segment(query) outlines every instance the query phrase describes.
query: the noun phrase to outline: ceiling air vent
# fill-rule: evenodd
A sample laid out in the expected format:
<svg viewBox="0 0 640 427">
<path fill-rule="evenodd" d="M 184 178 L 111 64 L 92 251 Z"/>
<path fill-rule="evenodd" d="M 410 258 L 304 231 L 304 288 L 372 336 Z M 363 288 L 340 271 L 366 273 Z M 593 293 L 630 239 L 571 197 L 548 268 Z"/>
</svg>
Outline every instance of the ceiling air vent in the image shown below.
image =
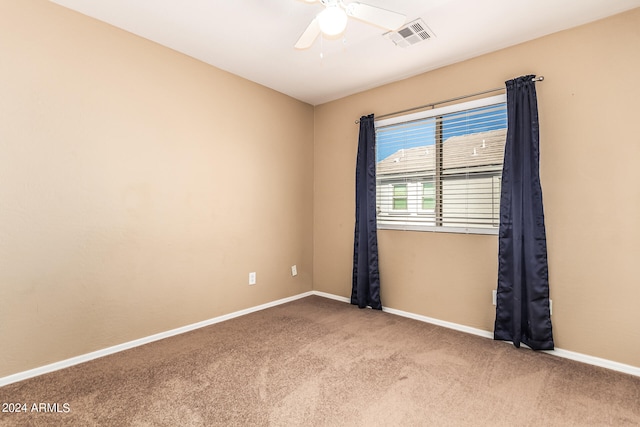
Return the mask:
<svg viewBox="0 0 640 427">
<path fill-rule="evenodd" d="M 400 47 L 408 47 L 429 39 L 436 36 L 427 26 L 423 20 L 419 18 L 407 24 L 399 30 L 385 33 L 383 36 L 391 40 L 396 45 Z"/>
</svg>

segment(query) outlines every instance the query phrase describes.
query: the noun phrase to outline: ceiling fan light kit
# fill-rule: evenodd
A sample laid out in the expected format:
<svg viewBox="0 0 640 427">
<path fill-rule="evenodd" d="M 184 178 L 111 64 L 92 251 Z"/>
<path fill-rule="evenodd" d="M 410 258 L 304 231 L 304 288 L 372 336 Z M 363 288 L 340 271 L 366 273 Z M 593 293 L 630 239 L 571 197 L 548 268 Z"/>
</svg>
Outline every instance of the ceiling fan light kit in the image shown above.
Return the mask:
<svg viewBox="0 0 640 427">
<path fill-rule="evenodd" d="M 346 28 L 348 17 L 352 17 L 364 22 L 377 26 L 390 31 L 396 30 L 402 26 L 406 20 L 406 16 L 402 14 L 366 4 L 357 2 L 352 2 L 347 5 L 341 0 L 303 0 L 307 3 L 311 3 L 320 2 L 325 8 L 311 22 L 297 41 L 295 47 L 299 49 L 308 49 L 320 35 L 323 34 L 329 37 L 335 37 L 343 33 Z"/>
<path fill-rule="evenodd" d="M 348 18 L 346 12 L 336 4 L 328 7 L 317 15 L 318 22 L 321 32 L 326 35 L 332 37 L 341 34 L 346 28 Z"/>
</svg>

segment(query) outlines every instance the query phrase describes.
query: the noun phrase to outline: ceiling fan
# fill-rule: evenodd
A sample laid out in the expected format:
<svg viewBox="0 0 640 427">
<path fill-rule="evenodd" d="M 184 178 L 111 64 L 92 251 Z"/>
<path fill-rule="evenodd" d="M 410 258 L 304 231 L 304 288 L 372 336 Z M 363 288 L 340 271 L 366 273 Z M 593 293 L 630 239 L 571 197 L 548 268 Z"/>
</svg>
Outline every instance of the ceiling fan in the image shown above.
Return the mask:
<svg viewBox="0 0 640 427">
<path fill-rule="evenodd" d="M 378 26 L 388 30 L 395 30 L 401 27 L 406 21 L 406 16 L 402 14 L 366 4 L 357 2 L 353 2 L 346 4 L 341 0 L 304 0 L 305 2 L 310 3 L 320 2 L 325 7 L 312 21 L 295 44 L 295 48 L 302 49 L 309 48 L 321 33 L 329 37 L 336 37 L 344 32 L 347 22 L 349 16 L 360 20 L 364 22 Z"/>
</svg>

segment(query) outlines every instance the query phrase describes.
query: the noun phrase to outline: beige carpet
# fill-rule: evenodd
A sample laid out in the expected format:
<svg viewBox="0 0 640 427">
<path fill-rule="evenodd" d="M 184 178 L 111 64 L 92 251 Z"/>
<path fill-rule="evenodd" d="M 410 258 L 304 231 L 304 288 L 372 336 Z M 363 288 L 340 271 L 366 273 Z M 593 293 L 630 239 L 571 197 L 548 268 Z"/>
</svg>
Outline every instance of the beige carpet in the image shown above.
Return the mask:
<svg viewBox="0 0 640 427">
<path fill-rule="evenodd" d="M 27 403 L 27 413 L 0 413 L 0 426 L 68 425 L 73 426 L 247 426 L 251 425 L 296 426 L 517 426 L 592 425 L 607 426 L 640 425 L 640 378 L 563 359 L 396 316 L 318 297 L 309 297 L 87 363 L 0 388 L 0 402 Z M 31 412 L 33 403 L 48 403 L 60 412 Z"/>
</svg>

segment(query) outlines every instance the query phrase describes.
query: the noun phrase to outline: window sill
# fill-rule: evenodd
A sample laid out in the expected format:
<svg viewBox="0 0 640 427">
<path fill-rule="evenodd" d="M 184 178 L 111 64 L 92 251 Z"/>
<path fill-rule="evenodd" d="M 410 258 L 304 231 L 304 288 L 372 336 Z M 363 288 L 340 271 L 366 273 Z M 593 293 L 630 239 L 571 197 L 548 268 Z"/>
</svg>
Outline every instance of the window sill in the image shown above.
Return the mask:
<svg viewBox="0 0 640 427">
<path fill-rule="evenodd" d="M 415 231 L 420 232 L 452 233 L 461 234 L 498 235 L 499 231 L 498 227 L 492 228 L 453 227 L 439 227 L 426 225 L 408 224 L 399 223 L 391 224 L 382 224 L 378 223 L 377 228 L 379 230 Z"/>
</svg>

